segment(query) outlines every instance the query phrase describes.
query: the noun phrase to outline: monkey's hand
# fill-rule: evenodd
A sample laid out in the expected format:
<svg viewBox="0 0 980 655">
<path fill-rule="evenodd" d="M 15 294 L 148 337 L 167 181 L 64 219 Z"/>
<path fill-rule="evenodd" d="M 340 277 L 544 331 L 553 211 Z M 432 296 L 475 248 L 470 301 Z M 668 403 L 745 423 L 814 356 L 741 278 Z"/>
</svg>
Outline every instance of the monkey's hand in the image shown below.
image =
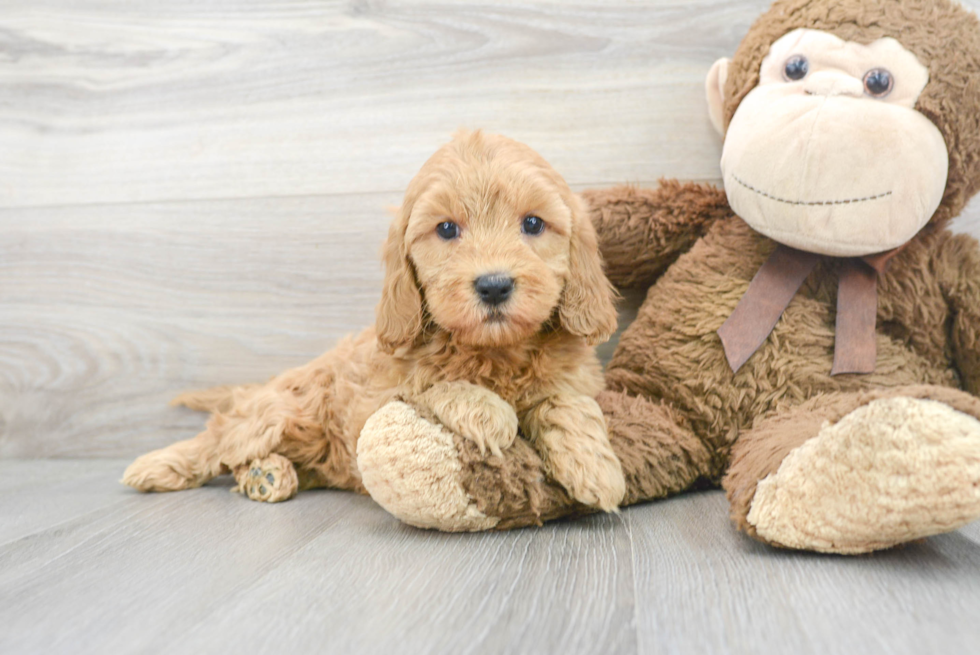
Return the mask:
<svg viewBox="0 0 980 655">
<path fill-rule="evenodd" d="M 582 196 L 590 208 L 591 218 L 596 229 L 607 276 L 614 285 L 620 288 L 644 287 L 652 284 L 661 273 L 693 244 L 716 220 L 732 215 L 724 191 L 709 185 L 679 182 L 675 180 L 661 180 L 659 187 L 652 189 L 641 189 L 629 186 L 620 186 L 602 190 L 586 190 Z"/>
</svg>

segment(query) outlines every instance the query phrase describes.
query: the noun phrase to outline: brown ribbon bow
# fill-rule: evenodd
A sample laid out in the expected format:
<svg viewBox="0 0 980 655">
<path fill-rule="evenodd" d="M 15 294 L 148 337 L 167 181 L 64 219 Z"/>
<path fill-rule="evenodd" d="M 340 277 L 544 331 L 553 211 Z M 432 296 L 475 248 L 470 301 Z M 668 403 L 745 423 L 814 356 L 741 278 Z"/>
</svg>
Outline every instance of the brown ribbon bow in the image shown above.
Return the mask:
<svg viewBox="0 0 980 655">
<path fill-rule="evenodd" d="M 728 362 L 736 373 L 766 340 L 792 299 L 823 256 L 779 245 L 757 273 L 733 312 L 718 331 Z M 874 255 L 844 260 L 839 279 L 834 360 L 831 375 L 847 373 L 871 373 L 875 370 L 876 354 L 877 276 L 885 271 L 889 261 L 900 249 Z"/>
</svg>

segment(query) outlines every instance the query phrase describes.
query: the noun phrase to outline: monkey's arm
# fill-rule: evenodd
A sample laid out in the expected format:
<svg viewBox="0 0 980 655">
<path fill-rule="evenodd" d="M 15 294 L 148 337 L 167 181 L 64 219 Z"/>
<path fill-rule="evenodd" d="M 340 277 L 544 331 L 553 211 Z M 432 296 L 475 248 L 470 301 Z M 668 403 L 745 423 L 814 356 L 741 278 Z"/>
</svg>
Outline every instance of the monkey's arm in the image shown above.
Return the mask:
<svg viewBox="0 0 980 655">
<path fill-rule="evenodd" d="M 705 184 L 683 183 L 673 180 L 662 180 L 656 189 L 641 189 L 629 186 L 620 186 L 602 190 L 587 190 L 581 194 L 590 207 L 591 217 L 597 232 L 607 275 L 613 284 L 620 288 L 648 286 L 679 256 L 691 247 L 715 220 L 731 215 L 724 190 Z"/>
<path fill-rule="evenodd" d="M 938 263 L 944 292 L 951 310 L 951 343 L 955 365 L 960 372 L 963 388 L 974 395 L 980 396 L 980 247 L 975 239 L 965 235 L 956 235 L 947 240 L 943 245 Z"/>
</svg>

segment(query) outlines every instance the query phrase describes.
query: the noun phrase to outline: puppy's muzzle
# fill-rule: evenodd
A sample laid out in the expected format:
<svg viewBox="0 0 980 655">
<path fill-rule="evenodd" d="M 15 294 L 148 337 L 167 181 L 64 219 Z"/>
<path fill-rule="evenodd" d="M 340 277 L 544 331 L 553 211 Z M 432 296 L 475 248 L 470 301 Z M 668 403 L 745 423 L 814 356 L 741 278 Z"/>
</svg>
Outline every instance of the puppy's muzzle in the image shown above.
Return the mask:
<svg viewBox="0 0 980 655">
<path fill-rule="evenodd" d="M 492 307 L 496 307 L 505 302 L 511 296 L 514 289 L 514 279 L 506 274 L 494 273 L 493 274 L 481 275 L 474 280 L 474 288 L 482 303 Z"/>
</svg>

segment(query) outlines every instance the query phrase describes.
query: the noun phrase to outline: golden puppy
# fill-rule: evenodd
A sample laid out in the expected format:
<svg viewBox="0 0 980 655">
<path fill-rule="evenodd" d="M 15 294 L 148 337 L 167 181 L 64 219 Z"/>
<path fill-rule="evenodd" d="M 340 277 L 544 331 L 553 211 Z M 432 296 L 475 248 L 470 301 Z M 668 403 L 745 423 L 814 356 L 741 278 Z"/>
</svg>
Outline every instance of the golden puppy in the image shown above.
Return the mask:
<svg viewBox="0 0 980 655">
<path fill-rule="evenodd" d="M 540 453 L 550 475 L 581 503 L 613 511 L 626 491 L 621 467 L 609 444 L 602 414 L 594 398 L 604 385 L 593 345 L 606 340 L 616 327 L 612 288 L 602 273 L 594 231 L 584 205 L 549 164 L 529 148 L 512 140 L 479 132 L 459 134 L 431 158 L 411 182 L 384 246 L 385 279 L 375 325 L 306 365 L 281 374 L 266 384 L 192 392 L 174 402 L 214 413 L 203 432 L 193 439 L 139 457 L 125 472 L 123 482 L 143 491 L 169 491 L 199 486 L 216 475 L 233 471 L 240 489 L 252 499 L 273 502 L 288 499 L 300 488 L 323 486 L 364 491 L 356 465 L 356 441 L 368 417 L 388 401 L 400 397 L 455 432 L 496 454 L 510 445 L 521 431 Z"/>
</svg>

